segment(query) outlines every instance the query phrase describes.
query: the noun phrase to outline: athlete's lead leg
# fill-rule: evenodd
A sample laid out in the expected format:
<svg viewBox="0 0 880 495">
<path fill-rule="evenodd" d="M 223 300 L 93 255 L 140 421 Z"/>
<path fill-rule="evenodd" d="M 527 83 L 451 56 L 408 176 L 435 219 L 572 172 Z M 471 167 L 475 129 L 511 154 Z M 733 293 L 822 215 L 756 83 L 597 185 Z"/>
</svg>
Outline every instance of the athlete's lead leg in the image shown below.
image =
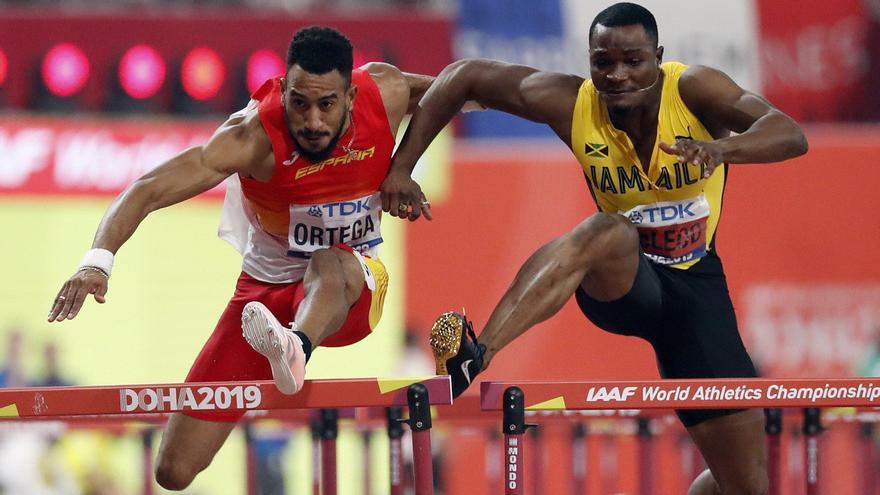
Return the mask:
<svg viewBox="0 0 880 495">
<path fill-rule="evenodd" d="M 625 295 L 631 289 L 639 264 L 639 248 L 637 231 L 625 217 L 616 214 L 596 213 L 569 232 L 539 249 L 525 263 L 493 312 L 479 340 L 488 347 L 483 363 L 484 369 L 497 352 L 528 329 L 558 312 L 581 285 L 592 298 L 602 301 L 615 300 Z"/>
</svg>

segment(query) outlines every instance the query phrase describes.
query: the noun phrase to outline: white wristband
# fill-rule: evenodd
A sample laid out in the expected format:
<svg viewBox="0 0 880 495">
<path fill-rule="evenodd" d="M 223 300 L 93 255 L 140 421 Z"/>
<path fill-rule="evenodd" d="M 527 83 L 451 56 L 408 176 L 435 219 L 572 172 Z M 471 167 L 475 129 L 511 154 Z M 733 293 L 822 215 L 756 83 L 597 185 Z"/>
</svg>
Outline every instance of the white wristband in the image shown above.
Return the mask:
<svg viewBox="0 0 880 495">
<path fill-rule="evenodd" d="M 100 269 L 102 271 L 109 277 L 111 273 L 114 261 L 114 254 L 108 250 L 101 248 L 95 248 L 89 250 L 85 255 L 80 264 L 79 268 L 91 267 Z"/>
</svg>

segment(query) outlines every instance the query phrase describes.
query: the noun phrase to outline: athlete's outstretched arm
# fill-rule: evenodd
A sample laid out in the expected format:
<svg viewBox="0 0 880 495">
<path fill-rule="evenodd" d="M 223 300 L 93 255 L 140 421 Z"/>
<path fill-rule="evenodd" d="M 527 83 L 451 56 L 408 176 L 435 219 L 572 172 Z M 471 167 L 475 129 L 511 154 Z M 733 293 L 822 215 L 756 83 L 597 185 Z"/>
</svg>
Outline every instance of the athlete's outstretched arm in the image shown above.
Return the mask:
<svg viewBox="0 0 880 495">
<path fill-rule="evenodd" d="M 722 163 L 765 163 L 781 161 L 807 153 L 808 145 L 804 133 L 798 124 L 759 95 L 743 89 L 721 71 L 703 66 L 692 66 L 683 73 L 679 82 L 679 91 L 687 106 L 715 136 L 724 136 L 710 143 L 703 143 L 680 140 L 674 144 L 662 142 L 661 147 L 665 152 L 678 155 L 681 161 L 710 164 L 710 170 Z M 728 137 L 729 132 L 739 133 Z"/>
<path fill-rule="evenodd" d="M 129 185 L 111 204 L 98 227 L 92 248 L 109 251 L 108 257 L 112 260 L 112 256 L 131 236 L 144 218 L 153 211 L 184 201 L 212 188 L 234 172 L 247 171 L 259 154 L 258 148 L 264 144 L 258 139 L 248 139 L 249 132 L 241 117 L 233 117 L 217 131 L 205 145 L 190 148 L 149 172 Z M 88 294 L 93 294 L 98 303 L 104 303 L 109 273 L 100 269 L 79 269 L 61 288 L 48 315 L 48 321 L 71 319 L 76 316 Z"/>
<path fill-rule="evenodd" d="M 418 159 L 437 135 L 468 101 L 473 101 L 486 108 L 507 112 L 536 122 L 550 125 L 565 143 L 569 143 L 572 112 L 582 78 L 572 75 L 544 72 L 530 67 L 483 59 L 467 59 L 448 65 L 437 77 L 420 101 L 402 141 L 393 158 L 388 178 L 382 187 L 383 197 L 383 210 L 394 216 L 418 218 L 422 197 L 409 177 Z"/>
</svg>

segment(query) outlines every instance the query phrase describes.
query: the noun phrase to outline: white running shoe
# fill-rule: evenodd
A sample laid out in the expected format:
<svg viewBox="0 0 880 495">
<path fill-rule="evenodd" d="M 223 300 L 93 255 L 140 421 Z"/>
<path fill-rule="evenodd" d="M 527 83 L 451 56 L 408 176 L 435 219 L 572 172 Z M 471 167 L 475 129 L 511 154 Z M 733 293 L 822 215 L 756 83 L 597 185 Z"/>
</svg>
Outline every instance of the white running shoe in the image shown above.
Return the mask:
<svg viewBox="0 0 880 495">
<path fill-rule="evenodd" d="M 283 393 L 289 395 L 297 393 L 303 386 L 305 367 L 305 355 L 300 338 L 289 329 L 284 327 L 262 302 L 253 301 L 246 304 L 241 315 L 243 336 L 254 350 L 266 357 L 270 362 L 273 378 L 278 389 Z"/>
</svg>

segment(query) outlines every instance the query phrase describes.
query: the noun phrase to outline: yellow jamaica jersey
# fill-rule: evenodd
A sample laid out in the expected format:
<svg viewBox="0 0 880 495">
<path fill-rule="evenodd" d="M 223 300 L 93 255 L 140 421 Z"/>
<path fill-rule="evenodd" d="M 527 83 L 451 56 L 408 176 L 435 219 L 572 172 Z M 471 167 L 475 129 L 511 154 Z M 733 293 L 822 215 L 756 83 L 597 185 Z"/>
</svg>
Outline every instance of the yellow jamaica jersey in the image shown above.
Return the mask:
<svg viewBox="0 0 880 495">
<path fill-rule="evenodd" d="M 680 75 L 688 66 L 675 62 L 667 62 L 660 67 L 664 75 L 659 113 L 657 138 L 647 173 L 643 169 L 632 143 L 627 134 L 612 125 L 607 109 L 591 80 L 585 81 L 580 88 L 573 116 L 571 141 L 573 150 L 584 171 L 594 198 L 601 211 L 625 215 L 637 227 L 643 252 L 656 263 L 686 269 L 694 265 L 713 248 L 713 241 L 721 210 L 727 164 L 718 167 L 709 179 L 703 179 L 706 164 L 695 165 L 678 163 L 676 156 L 664 153 L 658 146 L 659 142 L 673 143 L 680 137 L 709 142 L 714 139 L 681 99 L 678 86 Z"/>
</svg>

